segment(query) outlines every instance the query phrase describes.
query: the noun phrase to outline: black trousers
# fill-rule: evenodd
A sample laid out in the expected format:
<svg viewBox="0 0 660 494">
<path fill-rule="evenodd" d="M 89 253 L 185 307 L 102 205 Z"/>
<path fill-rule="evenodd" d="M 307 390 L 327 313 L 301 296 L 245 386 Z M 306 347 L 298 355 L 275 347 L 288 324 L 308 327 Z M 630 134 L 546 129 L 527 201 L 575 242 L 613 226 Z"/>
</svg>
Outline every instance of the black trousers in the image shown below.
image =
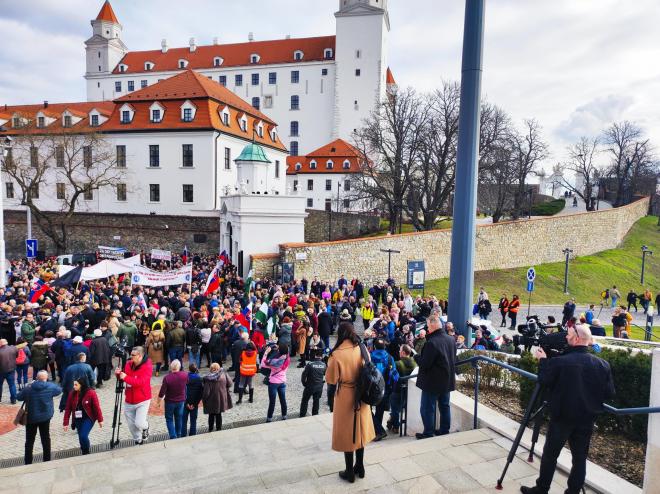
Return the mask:
<svg viewBox="0 0 660 494">
<path fill-rule="evenodd" d="M 40 436 L 43 452 L 43 461 L 50 461 L 51 457 L 51 442 L 49 430 L 50 419 L 46 421 L 37 423 L 28 423 L 26 426 L 26 437 L 24 463 L 27 464 L 32 464 L 33 458 L 33 448 L 37 432 L 38 431 Z"/>
<path fill-rule="evenodd" d="M 334 401 L 336 390 L 337 389 L 336 385 L 327 384 L 327 401 L 331 412 L 333 411 L 334 405 Z"/>
<path fill-rule="evenodd" d="M 300 417 L 305 417 L 307 413 L 309 399 L 312 398 L 313 399 L 312 410 L 312 415 L 318 415 L 319 411 L 320 401 L 322 394 L 322 387 L 316 388 L 305 387 L 303 391 L 300 408 Z"/>
<path fill-rule="evenodd" d="M 222 415 L 223 414 L 220 413 L 216 414 L 209 414 L 208 420 L 209 428 L 209 432 L 213 431 L 215 424 L 215 430 L 218 431 L 222 429 Z"/>
<path fill-rule="evenodd" d="M 569 424 L 551 420 L 548 429 L 540 467 L 539 477 L 536 482 L 536 486 L 548 493 L 556 467 L 557 459 L 564 445 L 568 441 L 572 456 L 572 466 L 567 484 L 567 493 L 576 494 L 580 491 L 584 483 L 586 474 L 586 462 L 592 433 L 594 426 L 593 422 L 585 424 Z"/>
</svg>

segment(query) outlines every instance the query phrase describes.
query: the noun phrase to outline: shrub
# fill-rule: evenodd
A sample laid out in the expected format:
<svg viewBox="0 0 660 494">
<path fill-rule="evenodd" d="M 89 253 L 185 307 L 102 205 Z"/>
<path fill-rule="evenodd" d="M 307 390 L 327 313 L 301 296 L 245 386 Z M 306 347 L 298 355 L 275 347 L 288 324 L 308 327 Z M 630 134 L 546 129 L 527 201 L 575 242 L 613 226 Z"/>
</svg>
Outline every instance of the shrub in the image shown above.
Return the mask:
<svg viewBox="0 0 660 494">
<path fill-rule="evenodd" d="M 565 208 L 565 199 L 556 199 L 551 201 L 543 203 L 532 205 L 532 215 L 539 216 L 551 216 L 556 214 Z"/>
<path fill-rule="evenodd" d="M 510 371 L 496 365 L 481 362 L 479 364 L 481 373 L 480 378 L 480 389 L 489 388 L 510 389 L 514 387 Z M 478 355 L 484 355 L 502 362 L 508 363 L 506 356 L 500 353 L 492 353 L 485 351 L 480 351 L 471 350 L 461 353 L 459 358 L 462 360 Z M 468 364 L 460 367 L 460 370 L 467 384 L 473 388 L 476 376 L 475 368 Z"/>
<path fill-rule="evenodd" d="M 535 386 L 535 382 L 520 375 L 516 374 L 516 379 L 519 384 L 520 392 L 519 396 L 520 400 L 520 405 L 522 409 L 526 408 L 528 403 L 531 398 L 533 390 Z M 523 352 L 520 359 L 513 365 L 523 370 L 536 374 L 538 374 L 538 362 L 530 352 Z"/>
</svg>

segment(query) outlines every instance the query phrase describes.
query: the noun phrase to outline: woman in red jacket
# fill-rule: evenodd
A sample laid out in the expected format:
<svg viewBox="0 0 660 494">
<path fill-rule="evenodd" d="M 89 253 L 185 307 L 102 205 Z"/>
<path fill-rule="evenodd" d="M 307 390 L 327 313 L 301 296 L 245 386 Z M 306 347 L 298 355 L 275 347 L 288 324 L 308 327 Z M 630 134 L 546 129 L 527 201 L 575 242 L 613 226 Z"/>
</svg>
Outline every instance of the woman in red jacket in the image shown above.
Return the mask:
<svg viewBox="0 0 660 494">
<path fill-rule="evenodd" d="M 103 417 L 99 402 L 98 397 L 94 390 L 89 387 L 86 379 L 82 377 L 74 381 L 73 386 L 73 391 L 68 396 L 65 410 L 63 424 L 65 433 L 68 429 L 71 415 L 73 415 L 73 423 L 72 427 L 77 431 L 83 456 L 90 453 L 90 445 L 89 434 L 95 422 L 98 421 L 100 429 L 103 425 Z"/>
</svg>

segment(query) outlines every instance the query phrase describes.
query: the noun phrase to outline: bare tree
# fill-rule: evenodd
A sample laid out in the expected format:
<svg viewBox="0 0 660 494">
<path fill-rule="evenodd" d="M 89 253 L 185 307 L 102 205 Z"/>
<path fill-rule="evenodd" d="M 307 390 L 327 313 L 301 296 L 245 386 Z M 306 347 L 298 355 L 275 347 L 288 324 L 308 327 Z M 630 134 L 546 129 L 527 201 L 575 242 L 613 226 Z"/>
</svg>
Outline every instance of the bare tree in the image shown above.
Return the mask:
<svg viewBox="0 0 660 494">
<path fill-rule="evenodd" d="M 422 138 L 419 143 L 419 150 L 417 159 L 413 161 L 413 166 L 407 170 L 408 196 L 406 210 L 416 230 L 431 230 L 442 211 L 446 209 L 450 196 L 454 189 L 454 183 L 457 145 L 460 87 L 456 82 L 444 82 L 442 88 L 429 95 L 426 99 L 429 110 L 428 118 L 419 124 Z"/>
<path fill-rule="evenodd" d="M 530 174 L 534 173 L 538 164 L 549 156 L 548 150 L 548 146 L 541 136 L 541 127 L 536 120 L 532 119 L 524 120 L 524 128 L 522 132 L 512 132 L 510 136 L 511 141 L 513 165 L 511 180 L 515 185 L 513 216 L 515 220 L 522 215 L 524 200 L 528 192 L 527 185 L 527 180 Z"/>
<path fill-rule="evenodd" d="M 604 131 L 604 141 L 607 146 L 607 151 L 611 159 L 608 172 L 610 177 L 615 179 L 617 187 L 614 206 L 620 206 L 628 202 L 641 177 L 654 174 L 657 166 L 648 139 L 644 139 L 643 133 L 640 127 L 634 123 L 627 121 L 614 123 Z"/>
<path fill-rule="evenodd" d="M 355 184 L 354 198 L 371 200 L 385 208 L 389 222 L 389 231 L 394 234 L 401 222 L 402 213 L 409 185 L 407 178 L 418 155 L 423 133 L 421 129 L 429 111 L 423 99 L 412 89 L 389 89 L 387 96 L 364 122 L 364 126 L 354 132 L 353 137 L 356 147 L 366 156 L 372 159 L 363 162 Z"/>
<path fill-rule="evenodd" d="M 3 169 L 18 185 L 22 199 L 22 204 L 29 208 L 40 229 L 54 242 L 58 253 L 66 253 L 68 238 L 68 229 L 76 212 L 85 209 L 83 199 L 91 199 L 95 191 L 117 186 L 125 182 L 126 168 L 117 166 L 115 150 L 101 133 L 82 133 L 66 128 L 56 132 L 44 131 L 29 124 L 23 128 L 21 133 L 15 136 L 10 157 L 3 162 Z M 55 211 L 43 209 L 38 200 L 41 191 L 54 189 L 60 208 Z"/>
<path fill-rule="evenodd" d="M 571 183 L 565 178 L 561 178 L 561 185 L 567 189 L 572 191 L 584 201 L 588 212 L 595 210 L 595 200 L 594 189 L 602 175 L 602 171 L 594 160 L 599 152 L 599 140 L 595 138 L 582 137 L 578 142 L 568 147 L 568 161 L 560 165 L 561 171 L 569 170 L 575 173 L 575 183 Z"/>
</svg>

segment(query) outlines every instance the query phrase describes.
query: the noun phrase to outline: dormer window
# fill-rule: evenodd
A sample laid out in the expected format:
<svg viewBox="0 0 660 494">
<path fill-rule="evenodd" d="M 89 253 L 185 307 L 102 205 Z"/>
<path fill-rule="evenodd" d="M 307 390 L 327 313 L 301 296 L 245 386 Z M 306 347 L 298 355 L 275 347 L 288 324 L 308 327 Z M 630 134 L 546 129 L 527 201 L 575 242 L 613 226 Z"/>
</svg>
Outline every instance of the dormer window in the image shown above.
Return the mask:
<svg viewBox="0 0 660 494">
<path fill-rule="evenodd" d="M 45 117 L 41 116 L 39 116 L 37 120 L 37 127 L 40 128 L 44 128 L 45 126 Z"/>
<path fill-rule="evenodd" d="M 310 164 L 310 169 L 316 169 L 317 167 L 317 162 L 315 160 L 311 160 L 309 164 Z"/>
<path fill-rule="evenodd" d="M 193 117 L 192 116 L 192 109 L 188 108 L 184 108 L 183 110 L 183 114 L 182 119 L 184 122 L 192 122 Z"/>
<path fill-rule="evenodd" d="M 122 73 L 127 71 L 128 66 L 124 64 L 119 64 L 119 72 L 123 72 Z"/>
<path fill-rule="evenodd" d="M 294 51 L 294 60 L 299 61 L 303 59 L 304 55 L 303 51 L 299 50 L 295 50 L 297 51 Z"/>
<path fill-rule="evenodd" d="M 324 58 L 327 59 L 332 59 L 333 55 L 333 50 L 330 48 L 326 48 L 324 51 Z"/>
<path fill-rule="evenodd" d="M 263 123 L 261 122 L 257 125 L 256 129 L 257 131 L 257 135 L 261 138 L 263 138 Z"/>
<path fill-rule="evenodd" d="M 70 128 L 72 125 L 72 117 L 69 115 L 65 115 L 63 118 L 63 126 L 66 128 Z"/>
<path fill-rule="evenodd" d="M 181 69 L 183 69 L 187 67 L 188 65 L 188 61 L 184 59 L 180 59 L 178 62 L 178 67 Z"/>
<path fill-rule="evenodd" d="M 91 126 L 93 127 L 97 127 L 99 124 L 99 115 L 95 114 L 91 115 Z"/>
<path fill-rule="evenodd" d="M 250 57 L 250 62 L 251 64 L 255 64 L 259 63 L 260 59 L 260 56 L 257 54 L 251 54 Z"/>
<path fill-rule="evenodd" d="M 130 123 L 131 119 L 131 116 L 130 111 L 126 110 L 125 110 L 121 112 L 121 122 L 122 124 L 126 124 Z"/>
<path fill-rule="evenodd" d="M 301 170 L 302 166 L 300 163 L 297 163 L 295 166 L 295 170 L 297 171 Z"/>
<path fill-rule="evenodd" d="M 21 126 L 21 122 L 20 117 L 14 117 L 12 120 L 12 124 L 13 128 L 20 128 Z"/>
<path fill-rule="evenodd" d="M 164 117 L 165 109 L 160 103 L 154 102 L 149 108 L 150 119 L 151 123 L 161 123 Z"/>
<path fill-rule="evenodd" d="M 271 138 L 272 142 L 276 142 L 277 140 L 277 131 L 276 129 L 272 129 L 272 131 L 270 133 Z"/>
<path fill-rule="evenodd" d="M 161 121 L 161 110 L 159 109 L 155 109 L 151 110 L 151 122 L 154 123 L 160 123 Z"/>
<path fill-rule="evenodd" d="M 145 71 L 151 71 L 153 69 L 154 65 L 153 63 L 149 62 L 145 62 L 144 67 Z"/>
<path fill-rule="evenodd" d="M 229 126 L 229 123 L 230 115 L 228 111 L 222 113 L 222 121 L 225 126 Z"/>
<path fill-rule="evenodd" d="M 223 59 L 220 57 L 214 57 L 213 61 L 213 65 L 216 67 L 218 67 L 222 65 L 223 63 Z"/>
<path fill-rule="evenodd" d="M 350 169 L 350 161 L 348 159 L 343 162 L 343 168 L 346 169 Z"/>
<path fill-rule="evenodd" d="M 332 169 L 334 164 L 332 160 L 328 160 L 326 163 L 326 169 Z"/>
<path fill-rule="evenodd" d="M 181 120 L 184 122 L 191 122 L 194 120 L 196 112 L 196 107 L 190 100 L 186 100 L 180 107 L 181 111 Z"/>
<path fill-rule="evenodd" d="M 244 132 L 248 131 L 247 130 L 247 118 L 244 114 L 240 119 L 239 121 L 240 129 Z"/>
</svg>

